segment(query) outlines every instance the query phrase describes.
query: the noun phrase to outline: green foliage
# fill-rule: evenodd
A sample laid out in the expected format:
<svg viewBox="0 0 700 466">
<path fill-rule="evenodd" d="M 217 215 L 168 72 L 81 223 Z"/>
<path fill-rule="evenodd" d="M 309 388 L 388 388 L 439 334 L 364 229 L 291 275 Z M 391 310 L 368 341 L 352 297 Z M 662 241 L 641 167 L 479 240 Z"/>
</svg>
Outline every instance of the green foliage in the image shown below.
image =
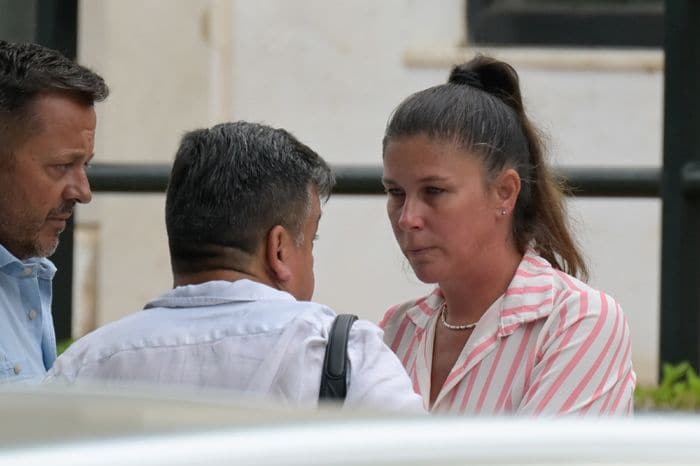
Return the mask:
<svg viewBox="0 0 700 466">
<path fill-rule="evenodd" d="M 63 353 L 74 341 L 73 339 L 66 339 L 57 343 L 57 354 L 59 355 Z"/>
<path fill-rule="evenodd" d="M 656 410 L 671 410 L 700 411 L 700 377 L 695 369 L 687 362 L 683 362 L 676 365 L 667 364 L 663 365 L 661 382 L 658 387 L 650 387 L 638 386 L 635 392 L 635 407 L 637 411 Z"/>
</svg>

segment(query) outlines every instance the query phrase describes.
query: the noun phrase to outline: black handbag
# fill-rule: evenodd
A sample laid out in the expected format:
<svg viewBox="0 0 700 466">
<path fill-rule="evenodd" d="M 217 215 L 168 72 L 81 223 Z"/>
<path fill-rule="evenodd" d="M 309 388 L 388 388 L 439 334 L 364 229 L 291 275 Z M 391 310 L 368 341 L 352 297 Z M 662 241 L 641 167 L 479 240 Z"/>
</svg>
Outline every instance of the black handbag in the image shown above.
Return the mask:
<svg viewBox="0 0 700 466">
<path fill-rule="evenodd" d="M 350 330 L 354 322 L 359 317 L 351 314 L 340 314 L 335 319 L 330 330 L 328 343 L 326 348 L 320 383 L 319 400 L 329 400 L 342 401 L 345 399 L 347 390 L 346 382 L 347 378 L 347 347 Z"/>
</svg>

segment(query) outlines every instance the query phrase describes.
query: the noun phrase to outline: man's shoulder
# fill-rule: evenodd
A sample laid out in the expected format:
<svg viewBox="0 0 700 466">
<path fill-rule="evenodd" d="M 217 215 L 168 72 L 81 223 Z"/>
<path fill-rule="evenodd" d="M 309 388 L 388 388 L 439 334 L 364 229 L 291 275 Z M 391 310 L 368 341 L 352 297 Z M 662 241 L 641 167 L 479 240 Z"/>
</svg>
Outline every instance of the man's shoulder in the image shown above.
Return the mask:
<svg viewBox="0 0 700 466">
<path fill-rule="evenodd" d="M 167 308 L 163 307 L 153 307 L 136 311 L 113 322 L 105 324 L 76 341 L 62 357 L 78 357 L 85 360 L 96 360 L 108 358 L 121 351 L 136 351 L 147 348 L 164 347 L 172 347 L 195 344 L 209 344 L 226 338 L 251 334 L 274 333 L 283 331 L 291 326 L 313 327 L 314 331 L 329 327 L 336 314 L 328 307 L 317 303 L 292 301 L 282 302 L 272 300 L 268 302 L 262 301 L 223 304 L 215 306 Z"/>
<path fill-rule="evenodd" d="M 291 310 L 293 316 L 292 320 L 298 325 L 303 325 L 322 332 L 330 328 L 334 319 L 338 314 L 335 310 L 328 306 L 317 302 L 309 301 L 294 301 L 296 302 L 286 304 Z"/>
<path fill-rule="evenodd" d="M 297 314 L 294 318 L 292 324 L 297 327 L 302 326 L 309 332 L 319 332 L 320 335 L 327 338 L 331 326 L 338 315 L 347 313 L 340 313 L 328 306 L 319 303 L 306 301 L 300 301 L 296 303 L 298 310 Z M 358 318 L 351 327 L 350 332 L 350 341 L 359 341 L 369 338 L 377 338 L 382 339 L 383 332 L 378 325 L 366 319 Z"/>
<path fill-rule="evenodd" d="M 58 359 L 67 359 L 80 357 L 84 358 L 89 356 L 92 359 L 99 359 L 108 357 L 119 349 L 118 343 L 131 344 L 134 342 L 142 341 L 142 337 L 149 334 L 153 329 L 141 325 L 144 315 L 141 311 L 136 311 L 125 316 L 118 320 L 107 323 L 99 327 L 76 340 Z"/>
</svg>

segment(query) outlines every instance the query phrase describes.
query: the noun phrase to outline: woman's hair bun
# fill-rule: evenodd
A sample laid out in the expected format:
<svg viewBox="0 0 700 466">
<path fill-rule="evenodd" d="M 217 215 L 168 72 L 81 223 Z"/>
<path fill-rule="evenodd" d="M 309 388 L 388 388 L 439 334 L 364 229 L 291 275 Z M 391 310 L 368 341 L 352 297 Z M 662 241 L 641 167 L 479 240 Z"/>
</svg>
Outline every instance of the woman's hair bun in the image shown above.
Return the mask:
<svg viewBox="0 0 700 466">
<path fill-rule="evenodd" d="M 458 65 L 453 68 L 449 77 L 448 83 L 457 84 L 470 86 L 481 90 L 485 90 L 483 84 L 477 72 L 469 69 L 465 69 L 464 65 Z"/>
<path fill-rule="evenodd" d="M 467 85 L 482 90 L 503 100 L 518 111 L 522 112 L 522 102 L 518 74 L 512 66 L 504 62 L 478 54 L 468 62 L 455 66 L 449 75 L 448 83 L 462 85 Z"/>
</svg>

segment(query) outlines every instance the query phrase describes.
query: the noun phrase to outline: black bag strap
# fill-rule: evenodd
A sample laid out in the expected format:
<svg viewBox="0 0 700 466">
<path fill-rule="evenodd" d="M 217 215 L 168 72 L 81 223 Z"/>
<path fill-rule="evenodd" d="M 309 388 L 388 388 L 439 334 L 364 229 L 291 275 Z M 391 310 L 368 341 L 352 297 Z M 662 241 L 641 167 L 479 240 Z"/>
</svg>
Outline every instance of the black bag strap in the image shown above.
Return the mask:
<svg viewBox="0 0 700 466">
<path fill-rule="evenodd" d="M 359 317 L 351 314 L 340 314 L 335 319 L 331 327 L 322 370 L 319 397 L 320 400 L 337 400 L 341 401 L 345 399 L 347 389 L 346 385 L 347 375 L 347 347 L 350 330 L 354 322 Z"/>
</svg>

